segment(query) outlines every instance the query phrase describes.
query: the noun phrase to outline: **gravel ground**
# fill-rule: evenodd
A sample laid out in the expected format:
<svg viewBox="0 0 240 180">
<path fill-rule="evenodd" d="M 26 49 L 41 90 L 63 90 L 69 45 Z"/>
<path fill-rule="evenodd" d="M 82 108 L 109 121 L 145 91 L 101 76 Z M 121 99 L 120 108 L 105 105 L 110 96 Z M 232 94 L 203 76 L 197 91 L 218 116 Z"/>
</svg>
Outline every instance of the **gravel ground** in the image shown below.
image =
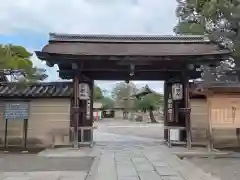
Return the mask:
<svg viewBox="0 0 240 180">
<path fill-rule="evenodd" d="M 152 138 L 160 140 L 163 140 L 164 138 L 163 134 L 164 130 L 163 127 L 163 123 L 152 124 L 146 123 L 138 123 L 125 120 L 117 120 L 105 119 L 99 124 L 101 124 L 100 128 L 102 128 L 104 132 L 115 133 L 113 134 L 129 135 L 141 137 Z"/>
<path fill-rule="evenodd" d="M 15 171 L 20 172 L 29 171 L 27 172 L 36 171 L 89 171 L 90 168 L 93 162 L 93 158 L 88 157 L 60 158 L 50 158 L 40 157 L 36 155 L 30 154 L 1 154 L 0 157 L 0 171 L 8 172 Z"/>
<path fill-rule="evenodd" d="M 240 159 L 238 158 L 221 158 L 217 159 L 207 158 L 196 158 L 189 160 L 201 168 L 206 172 L 208 172 L 221 178 L 221 180 L 239 180 L 240 178 Z"/>
</svg>

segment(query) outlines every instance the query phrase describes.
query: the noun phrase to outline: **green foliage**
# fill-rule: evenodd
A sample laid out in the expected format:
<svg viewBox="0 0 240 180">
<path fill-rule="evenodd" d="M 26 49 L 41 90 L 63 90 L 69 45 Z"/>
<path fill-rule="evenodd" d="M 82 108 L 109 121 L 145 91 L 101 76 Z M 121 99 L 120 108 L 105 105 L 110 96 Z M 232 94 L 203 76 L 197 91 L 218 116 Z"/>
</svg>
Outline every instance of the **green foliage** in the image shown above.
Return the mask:
<svg viewBox="0 0 240 180">
<path fill-rule="evenodd" d="M 93 94 L 94 98 L 94 101 L 100 101 L 104 98 L 103 95 L 101 88 L 97 86 L 95 86 L 94 89 L 94 96 Z"/>
<path fill-rule="evenodd" d="M 135 106 L 136 110 L 140 110 L 144 112 L 148 111 L 152 111 L 155 110 L 163 105 L 163 95 L 154 93 L 151 93 L 146 95 L 142 98 L 141 99 L 137 99 L 135 102 Z"/>
<path fill-rule="evenodd" d="M 29 81 L 33 81 L 44 80 L 47 76 L 44 72 L 35 67 L 33 67 L 33 64 L 30 58 L 31 58 L 32 54 L 29 52 L 23 47 L 9 44 L 10 45 L 0 45 L 0 69 L 2 73 L 8 72 L 6 73 L 9 75 L 13 75 L 15 79 L 15 80 L 24 79 L 29 82 Z"/>
<path fill-rule="evenodd" d="M 178 34 L 207 34 L 211 36 L 213 40 L 220 41 L 220 39 L 224 39 L 226 42 L 226 38 L 232 41 L 235 43 L 240 41 L 240 35 L 239 31 L 240 25 L 239 26 L 240 18 L 240 0 L 230 0 L 232 1 L 226 0 L 186 0 L 184 1 L 180 1 L 176 10 L 176 14 L 180 21 L 174 30 Z"/>
<path fill-rule="evenodd" d="M 105 109 L 110 109 L 114 108 L 114 104 L 115 104 L 113 99 L 108 97 L 104 97 L 103 92 L 101 88 L 97 86 L 95 86 L 94 89 L 94 101 L 101 102 L 102 104 L 102 108 Z"/>
<path fill-rule="evenodd" d="M 114 104 L 115 104 L 113 99 L 108 97 L 105 97 L 101 100 L 102 104 L 102 108 L 105 109 L 113 109 L 114 108 Z"/>
<path fill-rule="evenodd" d="M 128 83 L 123 82 L 116 84 L 116 85 L 113 90 L 112 93 L 112 97 L 115 99 L 123 99 L 129 97 L 133 94 L 135 94 L 137 90 L 136 86 L 132 83 Z"/>
<path fill-rule="evenodd" d="M 186 22 L 182 22 L 184 23 L 181 23 L 175 27 L 174 32 L 175 30 L 175 33 L 179 34 L 194 35 L 203 35 L 205 32 L 205 28 L 202 24 L 194 23 Z"/>
<path fill-rule="evenodd" d="M 136 86 L 132 83 L 131 82 L 129 83 L 122 82 L 117 84 L 116 85 L 112 92 L 112 96 L 115 101 L 118 105 L 119 106 L 123 107 L 125 110 L 126 111 L 127 111 L 132 108 L 133 108 L 134 104 L 132 95 L 134 95 L 137 91 L 137 90 Z"/>
<path fill-rule="evenodd" d="M 238 0 L 178 0 L 178 6 L 176 10 L 176 14 L 179 19 L 179 23 L 177 25 L 174 29 L 175 33 L 179 34 L 208 35 L 210 39 L 219 43 L 227 47 L 232 50 L 235 65 L 238 67 L 240 66 L 239 60 L 240 58 L 240 1 Z M 226 63 L 219 64 L 224 66 L 229 65 L 228 70 L 232 70 L 231 66 L 234 64 L 228 62 Z M 223 77 L 225 75 L 221 75 L 222 70 L 221 72 L 217 72 Z M 230 74 L 223 72 L 226 74 Z"/>
</svg>

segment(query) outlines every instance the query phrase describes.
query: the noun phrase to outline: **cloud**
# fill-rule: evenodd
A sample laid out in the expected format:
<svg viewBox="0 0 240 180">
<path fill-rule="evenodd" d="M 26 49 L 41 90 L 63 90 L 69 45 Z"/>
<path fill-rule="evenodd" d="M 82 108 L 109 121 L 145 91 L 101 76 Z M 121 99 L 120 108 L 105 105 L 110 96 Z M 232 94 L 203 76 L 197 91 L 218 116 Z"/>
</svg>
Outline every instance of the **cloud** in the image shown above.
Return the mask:
<svg viewBox="0 0 240 180">
<path fill-rule="evenodd" d="M 1 4 L 0 9 L 0 33 L 13 33 L 22 30 L 30 30 L 34 32 L 39 32 L 46 33 L 50 32 L 77 33 L 87 33 L 122 34 L 172 34 L 172 29 L 176 22 L 175 12 L 176 2 L 175 0 L 67 0 L 43 0 L 39 1 L 25 0 L 8 0 Z"/>
<path fill-rule="evenodd" d="M 177 4 L 175 0 L 67 0 L 43 0 L 39 1 L 25 0 L 8 0 L 1 3 L 0 10 L 0 35 L 6 35 L 17 34 L 20 32 L 27 32 L 45 37 L 50 32 L 68 33 L 87 34 L 159 34 L 173 34 L 172 30 L 176 23 L 175 10 Z M 48 68 L 34 57 L 33 56 L 33 62 L 38 66 L 45 67 L 50 75 L 48 80 L 57 80 L 58 78 L 57 67 L 53 68 Z M 149 84 L 151 88 L 161 93 L 162 89 L 159 82 L 135 82 L 140 86 L 144 86 L 145 84 Z M 103 81 L 101 82 L 97 81 L 102 88 L 110 88 L 114 86 L 116 82 Z M 40 37 L 34 37 L 37 39 Z M 28 41 L 32 43 L 34 41 Z"/>
</svg>

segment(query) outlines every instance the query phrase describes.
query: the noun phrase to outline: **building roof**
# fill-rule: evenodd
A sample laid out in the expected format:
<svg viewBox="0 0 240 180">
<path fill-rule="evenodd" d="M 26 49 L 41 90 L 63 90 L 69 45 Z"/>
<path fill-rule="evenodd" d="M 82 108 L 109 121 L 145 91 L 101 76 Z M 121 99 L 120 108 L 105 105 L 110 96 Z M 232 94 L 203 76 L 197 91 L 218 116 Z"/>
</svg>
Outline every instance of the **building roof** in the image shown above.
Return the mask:
<svg viewBox="0 0 240 180">
<path fill-rule="evenodd" d="M 148 85 L 147 85 L 143 87 L 138 90 L 133 96 L 139 97 L 144 96 L 151 93 L 157 93 L 155 92 L 154 91 L 150 89 Z"/>
<path fill-rule="evenodd" d="M 93 107 L 95 109 L 101 109 L 102 107 L 102 103 L 100 102 L 94 102 Z"/>
<path fill-rule="evenodd" d="M 240 83 L 238 82 L 225 82 L 215 81 L 217 82 L 208 83 L 200 82 L 196 83 L 192 83 L 191 85 L 192 93 L 195 94 L 201 94 L 205 95 L 213 93 L 240 93 Z"/>
<path fill-rule="evenodd" d="M 70 97 L 73 91 L 72 88 L 72 82 L 46 82 L 42 83 L 36 83 L 25 85 L 20 86 L 15 83 L 1 83 L 0 86 L 0 97 L 5 98 L 5 97 L 10 98 L 8 97 L 17 98 L 27 97 L 32 98 L 30 97 L 38 98 L 49 97 L 47 98 L 56 97 Z"/>
<path fill-rule="evenodd" d="M 190 55 L 194 56 L 199 55 L 227 54 L 231 51 L 225 49 L 221 49 L 217 44 L 212 44 L 206 36 L 182 36 L 178 35 L 172 36 L 161 36 L 157 35 L 147 36 L 138 36 L 134 35 L 130 36 L 114 35 L 81 35 L 61 34 L 57 34 L 51 33 L 50 35 L 49 44 L 43 48 L 42 52 L 53 54 L 67 54 L 83 56 L 149 56 L 181 56 Z M 39 57 L 44 59 L 44 53 L 36 52 Z"/>
<path fill-rule="evenodd" d="M 48 66 L 52 66 L 56 64 L 59 66 L 59 76 L 64 79 L 72 79 L 78 69 L 81 68 L 82 73 L 90 79 L 99 80 L 164 80 L 169 78 L 169 76 L 179 76 L 184 68 L 188 76 L 193 79 L 200 77 L 200 72 L 198 72 L 194 69 L 187 69 L 186 63 L 196 65 L 194 68 L 198 68 L 199 64 L 206 63 L 211 63 L 218 62 L 225 59 L 231 52 L 227 49 L 212 42 L 204 36 L 179 36 L 181 35 L 170 36 L 148 35 L 149 36 L 131 35 L 86 35 L 62 34 L 50 33 L 49 43 L 40 51 L 35 51 L 38 58 L 46 61 Z M 135 67 L 133 76 L 130 75 L 131 67 L 130 67 L 133 63 Z"/>
</svg>

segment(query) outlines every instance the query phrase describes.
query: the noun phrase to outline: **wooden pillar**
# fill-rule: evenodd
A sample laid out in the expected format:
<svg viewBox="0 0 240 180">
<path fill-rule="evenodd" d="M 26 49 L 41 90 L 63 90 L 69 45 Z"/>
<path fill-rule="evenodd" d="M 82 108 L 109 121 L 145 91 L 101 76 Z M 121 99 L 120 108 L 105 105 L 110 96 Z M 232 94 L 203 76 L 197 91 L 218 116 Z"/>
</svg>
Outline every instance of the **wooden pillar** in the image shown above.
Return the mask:
<svg viewBox="0 0 240 180">
<path fill-rule="evenodd" d="M 93 126 L 93 119 L 94 119 L 93 115 L 93 111 L 94 99 L 93 100 L 94 96 L 94 80 L 92 80 L 90 84 L 90 94 L 91 92 L 90 97 L 90 118 L 91 124 L 89 125 Z"/>
<path fill-rule="evenodd" d="M 191 112 L 189 98 L 189 80 L 188 76 L 184 73 L 183 75 L 183 79 L 184 85 L 183 83 L 184 93 L 184 109 L 183 109 L 185 116 L 186 131 L 187 139 L 187 147 L 189 148 L 193 147 L 192 146 L 191 140 L 192 142 L 191 127 L 190 114 Z"/>
<path fill-rule="evenodd" d="M 73 80 L 73 108 L 72 106 L 73 110 L 72 112 L 73 114 L 73 119 L 74 129 L 73 127 L 74 131 L 74 143 L 75 147 L 78 147 L 78 134 L 79 118 L 79 114 L 80 110 L 79 105 L 79 85 L 80 81 L 79 79 L 79 75 L 80 74 L 76 73 Z"/>
<path fill-rule="evenodd" d="M 169 96 L 167 81 L 165 81 L 164 84 L 164 126 L 168 126 L 168 94 Z M 164 140 L 167 141 L 168 139 L 168 129 L 165 129 L 164 127 Z"/>
</svg>

